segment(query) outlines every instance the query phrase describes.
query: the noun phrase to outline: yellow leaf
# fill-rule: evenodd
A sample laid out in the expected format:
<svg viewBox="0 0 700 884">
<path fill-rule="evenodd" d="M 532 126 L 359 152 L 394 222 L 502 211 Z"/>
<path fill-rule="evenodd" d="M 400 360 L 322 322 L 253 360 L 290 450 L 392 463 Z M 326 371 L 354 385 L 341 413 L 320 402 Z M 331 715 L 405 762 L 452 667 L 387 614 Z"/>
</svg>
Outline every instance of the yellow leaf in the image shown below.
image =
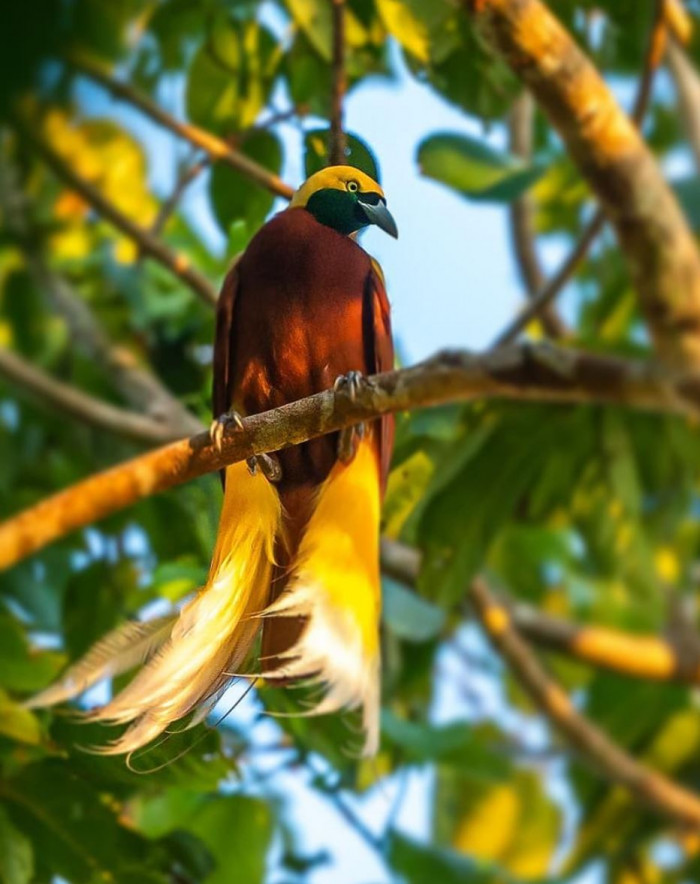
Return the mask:
<svg viewBox="0 0 700 884">
<path fill-rule="evenodd" d="M 454 840 L 454 847 L 462 852 L 477 856 L 483 860 L 497 861 L 502 858 L 512 840 L 520 811 L 519 800 L 512 786 L 503 785 L 494 788 L 469 816 L 463 819 L 458 828 Z"/>
<path fill-rule="evenodd" d="M 398 537 L 402 528 L 422 496 L 426 485 L 434 470 L 434 466 L 428 455 L 421 451 L 417 451 L 399 466 L 391 472 L 388 480 L 386 500 L 383 511 L 384 531 L 390 537 Z"/>
<path fill-rule="evenodd" d="M 659 579 L 664 582 L 669 584 L 677 582 L 679 578 L 681 568 L 679 558 L 676 552 L 669 547 L 665 546 L 657 549 L 654 555 L 654 563 L 656 572 Z"/>
</svg>

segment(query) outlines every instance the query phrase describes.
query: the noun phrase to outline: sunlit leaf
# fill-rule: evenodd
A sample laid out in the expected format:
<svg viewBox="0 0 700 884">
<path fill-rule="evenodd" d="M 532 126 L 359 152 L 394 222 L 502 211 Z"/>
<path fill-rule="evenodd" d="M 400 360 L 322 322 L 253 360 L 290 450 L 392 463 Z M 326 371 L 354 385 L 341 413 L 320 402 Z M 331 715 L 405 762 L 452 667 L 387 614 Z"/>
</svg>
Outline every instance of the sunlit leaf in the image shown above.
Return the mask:
<svg viewBox="0 0 700 884">
<path fill-rule="evenodd" d="M 34 875 L 34 866 L 32 845 L 28 838 L 13 825 L 4 809 L 0 805 L 0 883 L 5 884 L 30 884 Z"/>
<path fill-rule="evenodd" d="M 418 151 L 418 162 L 421 172 L 428 177 L 440 182 L 469 198 L 483 201 L 510 202 L 526 191 L 542 173 L 542 168 L 526 165 L 521 161 L 497 152 L 482 142 L 465 135 L 453 133 L 437 133 L 422 142 Z"/>
</svg>

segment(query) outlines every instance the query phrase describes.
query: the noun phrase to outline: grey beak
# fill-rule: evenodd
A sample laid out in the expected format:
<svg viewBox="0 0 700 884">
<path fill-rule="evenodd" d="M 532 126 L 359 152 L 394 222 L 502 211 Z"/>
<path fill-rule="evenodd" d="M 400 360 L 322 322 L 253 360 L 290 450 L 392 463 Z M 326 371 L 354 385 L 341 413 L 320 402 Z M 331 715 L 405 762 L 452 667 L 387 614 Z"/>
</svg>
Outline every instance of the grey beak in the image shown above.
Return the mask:
<svg viewBox="0 0 700 884">
<path fill-rule="evenodd" d="M 363 201 L 362 195 L 358 198 L 358 203 L 368 220 L 370 224 L 374 224 L 394 238 L 398 238 L 398 229 L 395 220 L 387 208 L 384 200 L 373 195 L 376 202 Z"/>
</svg>

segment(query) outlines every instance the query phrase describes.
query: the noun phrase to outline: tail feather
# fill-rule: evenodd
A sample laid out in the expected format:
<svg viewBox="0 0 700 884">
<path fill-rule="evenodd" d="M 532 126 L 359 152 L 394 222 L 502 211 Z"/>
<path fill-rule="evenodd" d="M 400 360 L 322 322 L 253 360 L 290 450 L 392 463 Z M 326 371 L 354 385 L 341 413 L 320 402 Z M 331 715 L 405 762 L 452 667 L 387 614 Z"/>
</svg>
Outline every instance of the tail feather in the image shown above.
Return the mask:
<svg viewBox="0 0 700 884">
<path fill-rule="evenodd" d="M 307 713 L 314 715 L 361 707 L 365 739 L 364 754 L 371 755 L 378 748 L 380 677 L 379 621 L 381 600 L 379 566 L 380 479 L 378 458 L 372 438 L 368 433 L 350 464 L 337 463 L 319 490 L 303 536 L 283 545 L 291 559 L 285 589 L 270 604 L 275 544 L 283 535 L 283 512 L 278 491 L 260 474 L 251 476 L 243 462 L 227 467 L 225 495 L 217 540 L 206 585 L 174 617 L 125 626 L 104 638 L 56 684 L 30 700 L 28 706 L 50 705 L 77 695 L 101 678 L 120 673 L 146 660 L 139 672 L 110 702 L 90 713 L 89 720 L 130 725 L 114 742 L 94 750 L 103 754 L 131 754 L 168 730 L 173 723 L 191 714 L 188 726 L 204 718 L 234 673 L 241 672 L 263 621 L 288 640 L 262 661 L 262 677 L 287 681 L 310 680 L 322 686 L 321 700 Z"/>
<path fill-rule="evenodd" d="M 109 633 L 91 647 L 87 653 L 64 673 L 60 680 L 29 699 L 24 705 L 28 708 L 38 708 L 58 704 L 77 696 L 103 679 L 116 676 L 128 671 L 148 659 L 168 638 L 177 615 L 168 615 L 148 621 L 130 621 Z"/>
<path fill-rule="evenodd" d="M 325 686 L 325 695 L 309 714 L 320 714 L 362 706 L 365 737 L 364 754 L 372 755 L 377 749 L 379 724 L 379 680 L 380 656 L 378 629 L 381 602 L 378 547 L 380 506 L 379 464 L 370 437 L 360 445 L 354 460 L 348 465 L 337 463 L 319 492 L 318 501 L 301 542 L 287 588 L 265 612 L 264 617 L 303 617 L 306 623 L 298 639 L 290 648 L 276 655 L 275 667 L 262 672 L 263 677 L 288 679 L 307 678 L 318 681 Z"/>
<path fill-rule="evenodd" d="M 279 529 L 281 508 L 277 492 L 261 474 L 251 476 L 245 464 L 234 464 L 227 469 L 225 496 L 216 546 L 207 583 L 182 610 L 168 638 L 158 652 L 127 686 L 108 703 L 91 714 L 91 720 L 115 723 L 134 722 L 117 741 L 96 750 L 106 754 L 130 753 L 150 742 L 175 722 L 207 702 L 228 679 L 227 672 L 238 669 L 248 654 L 260 625 L 257 615 L 267 604 L 275 537 Z"/>
</svg>

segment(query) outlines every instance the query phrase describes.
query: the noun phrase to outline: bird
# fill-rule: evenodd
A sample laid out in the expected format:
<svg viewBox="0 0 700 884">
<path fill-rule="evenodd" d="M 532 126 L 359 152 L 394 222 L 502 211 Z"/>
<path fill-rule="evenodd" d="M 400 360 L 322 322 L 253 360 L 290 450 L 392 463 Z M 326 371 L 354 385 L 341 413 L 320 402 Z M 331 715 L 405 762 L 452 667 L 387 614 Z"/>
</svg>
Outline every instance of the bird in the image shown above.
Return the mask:
<svg viewBox="0 0 700 884">
<path fill-rule="evenodd" d="M 109 701 L 86 714 L 88 720 L 128 726 L 118 738 L 96 748 L 102 753 L 132 755 L 185 718 L 189 727 L 204 720 L 235 676 L 258 677 L 283 686 L 306 681 L 319 687 L 320 698 L 308 715 L 360 709 L 363 737 L 360 755 L 375 755 L 379 741 L 381 588 L 379 564 L 380 509 L 389 470 L 394 434 L 394 416 L 388 416 L 226 467 L 222 476 L 224 495 L 219 527 L 206 583 L 177 613 L 147 621 L 130 621 L 104 637 L 57 682 L 26 703 L 34 709 L 73 698 L 99 680 L 141 666 L 130 682 Z M 266 222 L 231 266 L 218 299 L 213 361 L 213 443 L 219 445 L 225 432 L 235 432 L 244 418 L 333 387 L 353 399 L 373 375 L 394 368 L 390 307 L 380 266 L 357 242 L 358 233 L 372 225 L 397 238 L 397 228 L 379 183 L 352 165 L 329 166 L 311 175 L 294 194 L 289 206 Z"/>
</svg>

